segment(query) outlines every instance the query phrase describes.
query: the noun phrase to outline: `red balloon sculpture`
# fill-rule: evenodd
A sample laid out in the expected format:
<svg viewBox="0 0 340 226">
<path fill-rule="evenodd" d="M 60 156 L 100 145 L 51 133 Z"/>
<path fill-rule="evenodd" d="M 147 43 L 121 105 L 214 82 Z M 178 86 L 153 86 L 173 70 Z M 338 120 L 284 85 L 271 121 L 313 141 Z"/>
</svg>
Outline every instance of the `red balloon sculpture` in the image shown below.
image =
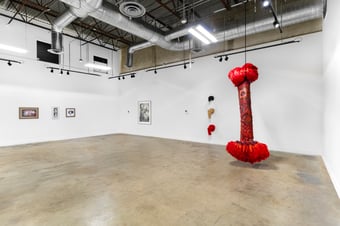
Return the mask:
<svg viewBox="0 0 340 226">
<path fill-rule="evenodd" d="M 266 145 L 253 140 L 252 112 L 251 110 L 250 83 L 254 82 L 258 78 L 258 74 L 257 67 L 250 63 L 246 63 L 243 67 L 237 67 L 230 71 L 228 75 L 229 78 L 238 89 L 239 102 L 240 110 L 241 122 L 240 141 L 231 141 L 227 143 L 226 149 L 232 156 L 241 161 L 253 163 L 255 162 L 259 162 L 268 158 L 270 154 Z"/>
</svg>

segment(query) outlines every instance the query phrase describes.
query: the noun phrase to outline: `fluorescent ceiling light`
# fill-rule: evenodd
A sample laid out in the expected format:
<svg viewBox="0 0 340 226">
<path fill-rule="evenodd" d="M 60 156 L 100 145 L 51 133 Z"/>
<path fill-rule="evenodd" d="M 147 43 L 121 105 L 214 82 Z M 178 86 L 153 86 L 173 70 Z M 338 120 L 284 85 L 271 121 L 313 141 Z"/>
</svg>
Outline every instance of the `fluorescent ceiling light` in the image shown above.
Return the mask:
<svg viewBox="0 0 340 226">
<path fill-rule="evenodd" d="M 91 63 L 88 63 L 84 65 L 86 67 L 100 70 L 104 70 L 106 71 L 111 70 L 111 67 L 106 66 L 102 65 L 95 64 Z"/>
<path fill-rule="evenodd" d="M 209 32 L 203 27 L 203 26 L 199 25 L 195 28 L 200 32 L 212 42 L 215 42 L 213 43 L 217 42 L 217 39 Z"/>
<path fill-rule="evenodd" d="M 4 44 L 0 44 L 0 49 L 3 50 L 14 52 L 18 53 L 22 53 L 23 54 L 29 52 L 25 49 L 24 49 L 8 45 Z"/>
<path fill-rule="evenodd" d="M 210 41 L 208 40 L 195 30 L 192 28 L 191 28 L 187 31 L 193 35 L 204 43 L 206 44 L 210 44 Z"/>
<path fill-rule="evenodd" d="M 213 11 L 214 14 L 222 11 L 226 10 L 226 8 L 223 8 Z"/>
</svg>

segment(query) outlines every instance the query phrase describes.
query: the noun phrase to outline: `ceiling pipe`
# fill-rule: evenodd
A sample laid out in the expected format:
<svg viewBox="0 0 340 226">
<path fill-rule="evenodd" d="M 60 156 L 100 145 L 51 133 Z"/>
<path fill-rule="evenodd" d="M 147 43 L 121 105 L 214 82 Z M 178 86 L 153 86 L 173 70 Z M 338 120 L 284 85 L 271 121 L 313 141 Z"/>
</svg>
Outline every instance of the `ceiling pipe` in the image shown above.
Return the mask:
<svg viewBox="0 0 340 226">
<path fill-rule="evenodd" d="M 160 46 L 165 49 L 176 51 L 183 51 L 183 43 L 176 42 L 167 40 L 164 35 L 150 29 L 141 24 L 129 19 L 118 12 L 108 8 L 109 7 L 102 6 L 97 10 L 89 14 L 90 16 L 103 22 L 111 25 L 117 28 L 137 36 L 150 42 Z M 189 42 L 186 42 L 187 48 L 189 48 Z"/>
<path fill-rule="evenodd" d="M 87 17 L 89 13 L 94 11 L 98 9 L 101 5 L 102 4 L 102 0 L 80 0 L 78 1 L 71 1 L 74 2 L 70 6 L 70 9 L 63 14 L 55 20 L 52 27 L 51 36 L 52 41 L 51 44 L 51 49 L 48 51 L 55 54 L 59 54 L 63 53 L 63 37 L 62 33 L 63 29 L 79 17 L 82 18 Z M 70 4 L 70 1 L 62 0 L 64 2 L 68 4 Z M 74 4 L 77 3 L 76 5 Z"/>
<path fill-rule="evenodd" d="M 322 8 L 316 5 L 285 13 L 282 16 L 282 22 L 281 26 L 287 26 L 308 21 L 319 18 L 323 17 L 323 12 Z M 246 27 L 247 31 L 246 30 L 247 35 L 251 35 L 257 33 L 267 31 L 273 29 L 273 19 L 274 18 L 270 17 L 265 19 L 249 23 Z M 240 26 L 233 28 L 214 34 L 219 43 L 225 40 L 230 40 L 238 38 L 243 37 L 245 32 L 244 31 L 245 25 L 240 25 Z M 129 67 L 132 67 L 133 61 L 133 52 L 158 44 L 150 41 L 129 47 L 127 53 L 127 61 L 126 65 Z M 188 34 L 188 28 L 176 32 L 165 36 L 164 40 L 171 40 Z M 188 50 L 189 46 L 178 43 L 181 48 L 180 50 Z"/>
<path fill-rule="evenodd" d="M 77 8 L 71 6 L 70 13 L 74 15 L 84 17 L 88 15 L 94 18 L 146 40 L 147 42 L 130 47 L 128 51 L 127 67 L 131 67 L 133 63 L 132 59 L 133 52 L 155 45 L 157 45 L 165 49 L 173 51 L 179 51 L 188 50 L 192 45 L 190 40 L 179 42 L 172 40 L 188 34 L 188 28 L 179 31 L 165 36 L 150 29 L 141 24 L 129 19 L 121 14 L 105 6 L 101 6 L 102 1 L 88 0 L 89 1 L 82 0 L 80 3 L 81 7 Z M 318 5 L 313 5 L 313 6 L 285 13 L 282 16 L 282 26 L 287 26 L 319 18 L 322 18 L 323 14 L 322 6 Z M 271 17 L 262 20 L 247 24 L 247 33 L 248 35 L 273 29 L 273 19 Z M 219 42 L 236 38 L 243 37 L 244 33 L 244 25 L 240 25 L 240 26 L 223 31 L 216 34 L 215 35 Z M 97 7 L 86 7 L 83 5 L 90 4 L 88 2 L 100 2 L 100 4 L 96 4 Z M 72 10 L 79 10 L 80 12 L 84 11 L 87 13 L 78 14 L 72 13 Z M 68 4 L 75 1 L 65 0 L 61 0 Z M 68 21 L 66 16 L 65 21 Z M 61 27 L 60 25 L 56 27 Z"/>
</svg>

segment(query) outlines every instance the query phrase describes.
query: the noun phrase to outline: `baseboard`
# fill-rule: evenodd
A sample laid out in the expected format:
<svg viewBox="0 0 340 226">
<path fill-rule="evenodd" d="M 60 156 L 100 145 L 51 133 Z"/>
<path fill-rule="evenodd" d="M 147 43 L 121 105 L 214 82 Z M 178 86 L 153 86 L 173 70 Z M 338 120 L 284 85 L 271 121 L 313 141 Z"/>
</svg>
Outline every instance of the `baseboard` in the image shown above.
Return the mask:
<svg viewBox="0 0 340 226">
<path fill-rule="evenodd" d="M 335 189 L 337 193 L 339 200 L 340 198 L 340 182 L 337 177 L 336 174 L 330 166 L 327 161 L 324 157 L 323 155 L 322 158 L 323 160 L 329 175 Z"/>
</svg>

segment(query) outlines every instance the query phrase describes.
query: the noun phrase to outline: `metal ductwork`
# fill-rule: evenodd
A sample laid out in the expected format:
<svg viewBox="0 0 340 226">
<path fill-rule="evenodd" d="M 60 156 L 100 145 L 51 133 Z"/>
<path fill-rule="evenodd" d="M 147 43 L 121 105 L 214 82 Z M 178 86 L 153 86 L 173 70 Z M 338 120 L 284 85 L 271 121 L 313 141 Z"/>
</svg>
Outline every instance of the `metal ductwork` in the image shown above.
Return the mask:
<svg viewBox="0 0 340 226">
<path fill-rule="evenodd" d="M 103 6 L 96 11 L 88 14 L 92 17 L 99 20 L 111 25 L 117 28 L 137 36 L 161 47 L 165 49 L 176 51 L 176 50 L 180 51 L 183 50 L 183 45 L 186 45 L 186 48 L 189 48 L 189 42 L 185 43 L 179 43 L 167 40 L 166 37 L 154 31 L 147 28 L 143 25 L 128 19 L 128 18 L 117 12 L 113 10 Z"/>
<path fill-rule="evenodd" d="M 133 46 L 128 49 L 128 55 L 127 66 L 132 67 L 133 53 L 138 50 L 157 45 L 165 49 L 175 51 L 180 51 L 187 50 L 193 46 L 191 41 L 185 41 L 181 42 L 173 41 L 177 38 L 188 34 L 188 28 L 176 32 L 165 36 L 158 33 L 140 24 L 105 6 L 101 6 L 102 1 L 98 0 L 83 0 L 78 2 L 80 7 L 76 7 L 75 1 L 67 0 L 61 0 L 64 2 L 71 5 L 71 9 L 58 19 L 53 27 L 53 31 L 61 32 L 62 28 L 64 27 L 77 17 L 84 17 L 88 15 L 99 20 L 146 40 L 148 42 Z M 310 7 L 297 9 L 283 14 L 282 17 L 281 26 L 287 26 L 323 17 L 323 13 L 322 6 L 317 4 Z M 247 34 L 249 35 L 274 29 L 273 26 L 273 18 L 269 17 L 258 21 L 246 24 Z M 216 34 L 215 35 L 219 42 L 238 38 L 244 36 L 244 25 L 240 25 L 240 26 L 223 31 Z M 60 36 L 56 35 L 55 40 L 61 40 Z M 59 44 L 58 46 L 63 46 Z"/>
<path fill-rule="evenodd" d="M 136 0 L 125 0 L 124 2 L 120 3 L 119 7 L 119 11 L 124 15 L 130 18 L 130 19 L 134 18 L 138 18 L 143 16 L 146 12 L 146 10 L 142 4 L 141 4 Z"/>
<path fill-rule="evenodd" d="M 322 7 L 311 6 L 307 8 L 303 8 L 298 10 L 285 13 L 282 15 L 282 19 L 281 26 L 283 27 L 292 25 L 320 18 L 322 18 L 323 14 Z M 273 19 L 274 18 L 270 17 L 265 19 L 253 22 L 246 25 L 246 30 L 247 35 L 250 35 L 274 29 L 273 24 Z M 218 41 L 223 41 L 225 36 L 225 40 L 231 40 L 236 38 L 243 37 L 245 32 L 245 26 L 243 25 L 224 31 L 226 32 L 221 32 L 215 35 Z"/>
<path fill-rule="evenodd" d="M 150 41 L 129 47 L 128 49 L 126 65 L 129 67 L 132 67 L 133 59 L 133 53 L 138 50 L 146 48 L 154 45 L 158 45 L 165 49 L 172 50 L 176 50 L 180 51 L 187 50 L 194 45 L 189 45 L 189 41 L 181 42 L 176 42 L 170 41 L 182 36 L 188 34 L 188 28 L 182 30 L 158 39 L 159 40 L 166 41 L 168 45 L 162 45 L 158 43 L 157 44 L 157 40 L 146 39 Z M 285 13 L 282 16 L 282 22 L 281 26 L 287 26 L 295 24 L 304 22 L 315 19 L 322 18 L 323 14 L 322 7 L 315 5 L 307 8 L 303 8 L 298 10 Z M 247 35 L 249 35 L 274 29 L 273 24 L 273 19 L 274 18 L 270 17 L 265 19 L 247 24 L 246 29 Z M 219 42 L 239 38 L 244 36 L 244 32 L 245 26 L 241 24 L 240 26 L 223 31 L 215 34 L 215 36 Z M 144 38 L 139 35 L 139 33 L 134 33 L 137 36 Z M 129 31 L 128 32 L 132 33 L 134 32 Z M 143 31 L 146 32 L 146 29 Z M 111 25 L 115 26 L 114 24 Z"/>
<path fill-rule="evenodd" d="M 62 15 L 55 20 L 53 26 L 52 25 L 51 38 L 52 40 L 51 45 L 51 49 L 48 51 L 55 54 L 59 54 L 63 53 L 63 43 L 62 30 L 71 23 L 78 17 L 83 18 L 88 16 L 88 14 L 96 10 L 101 6 L 102 2 L 102 0 L 87 0 L 71 1 L 64 0 L 65 3 L 70 4 L 70 9 L 67 11 Z"/>
</svg>

